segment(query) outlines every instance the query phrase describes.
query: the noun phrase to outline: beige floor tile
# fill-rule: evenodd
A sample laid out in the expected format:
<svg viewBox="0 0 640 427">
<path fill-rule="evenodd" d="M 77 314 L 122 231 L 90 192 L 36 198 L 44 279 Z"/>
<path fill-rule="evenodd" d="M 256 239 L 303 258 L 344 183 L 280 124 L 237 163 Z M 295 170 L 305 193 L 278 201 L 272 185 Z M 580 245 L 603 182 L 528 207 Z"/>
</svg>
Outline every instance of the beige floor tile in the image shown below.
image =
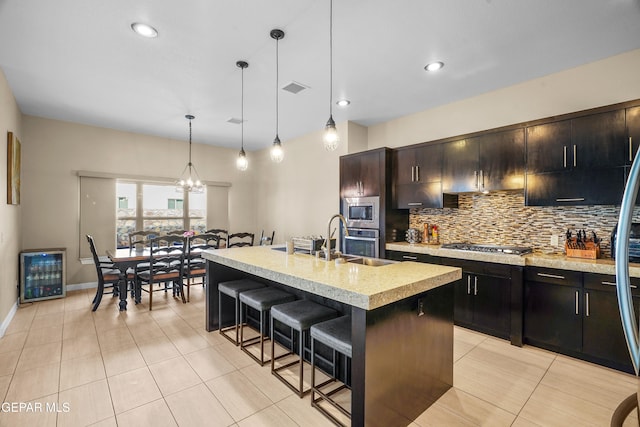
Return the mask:
<svg viewBox="0 0 640 427">
<path fill-rule="evenodd" d="M 289 426 L 294 427 L 299 426 L 291 418 L 275 405 L 272 405 L 245 419 L 238 422 L 238 427 L 285 427 Z"/>
<path fill-rule="evenodd" d="M 26 341 L 24 345 L 25 348 L 30 347 L 38 346 L 44 344 L 52 343 L 62 341 L 62 329 L 59 327 L 47 327 L 45 328 L 31 329 L 27 337 Z"/>
<path fill-rule="evenodd" d="M 240 370 L 240 372 L 248 378 L 258 389 L 263 390 L 269 399 L 274 403 L 278 402 L 293 394 L 293 391 L 288 388 L 271 373 L 270 367 L 269 363 L 261 367 L 259 364 L 255 363 Z"/>
<path fill-rule="evenodd" d="M 301 400 L 297 395 L 292 394 L 292 395 L 275 404 L 279 408 L 297 423 L 298 425 L 308 427 L 325 427 L 334 426 L 334 424 L 317 410 L 311 406 L 309 396 L 308 396 Z"/>
<path fill-rule="evenodd" d="M 184 357 L 181 356 L 174 359 L 170 359 L 148 366 L 163 396 L 165 396 L 193 386 L 202 382 L 202 380 L 190 366 Z"/>
<path fill-rule="evenodd" d="M 126 326 L 126 324 L 123 318 L 117 310 L 99 311 L 93 312 L 93 316 L 95 328 L 98 333 L 111 329 L 119 327 Z"/>
<path fill-rule="evenodd" d="M 0 340 L 0 354 L 4 353 L 18 350 L 22 350 L 26 341 L 28 334 L 27 330 L 23 332 L 20 332 L 3 336 Z"/>
<path fill-rule="evenodd" d="M 36 316 L 41 316 L 50 314 L 55 313 L 60 313 L 64 312 L 64 298 L 59 299 L 54 299 L 37 302 L 37 311 Z"/>
<path fill-rule="evenodd" d="M 5 335 L 8 335 L 20 332 L 28 332 L 30 328 L 34 318 L 37 311 L 37 308 L 35 304 L 23 306 L 19 307 L 10 324 L 5 332 Z"/>
<path fill-rule="evenodd" d="M 85 325 L 87 329 L 95 329 L 93 325 L 94 316 L 92 314 L 91 310 L 87 307 L 77 309 L 73 310 L 69 309 L 65 309 L 64 314 L 63 322 L 66 327 L 66 323 L 74 323 L 81 322 Z"/>
<path fill-rule="evenodd" d="M 0 376 L 0 402 L 4 402 L 3 401 L 10 384 L 12 377 L 12 375 L 3 375 L 5 376 Z"/>
<path fill-rule="evenodd" d="M 533 422 L 521 417 L 518 417 L 514 422 L 511 427 L 541 427 L 541 425 Z"/>
<path fill-rule="evenodd" d="M 28 401 L 51 395 L 58 392 L 59 377 L 60 365 L 58 361 L 50 364 L 41 365 L 37 365 L 32 369 L 15 373 L 6 396 L 6 401 Z"/>
<path fill-rule="evenodd" d="M 117 415 L 117 419 L 118 427 L 137 427 L 142 426 L 165 427 L 178 426 L 164 399 L 159 399 Z"/>
<path fill-rule="evenodd" d="M 580 426 L 584 427 L 593 426 L 608 426 L 613 410 L 608 410 L 601 406 L 550 387 L 541 384 L 534 392 L 523 408 L 519 416 L 544 426 L 554 427 L 555 426 Z"/>
<path fill-rule="evenodd" d="M 229 341 L 224 338 L 225 342 L 215 347 L 232 365 L 238 369 L 241 369 L 256 363 L 256 362 L 243 352 L 239 348 Z"/>
<path fill-rule="evenodd" d="M 96 353 L 100 353 L 100 348 L 97 337 L 96 335 L 83 335 L 73 339 L 64 340 L 62 343 L 62 361 L 85 357 Z"/>
<path fill-rule="evenodd" d="M 102 356 L 99 352 L 90 356 L 64 361 L 62 361 L 60 371 L 60 381 L 59 390 L 62 391 L 106 378 Z"/>
<path fill-rule="evenodd" d="M 172 314 L 170 316 L 164 315 L 157 317 L 155 311 L 152 316 L 157 323 L 166 335 L 176 335 L 192 330 L 191 326 L 180 317 L 172 309 L 167 311 Z"/>
<path fill-rule="evenodd" d="M 193 328 L 197 330 L 198 329 L 204 329 L 205 327 L 205 319 L 202 312 L 195 312 L 197 313 L 190 314 L 183 317 L 184 320 Z"/>
<path fill-rule="evenodd" d="M 14 373 L 16 367 L 21 354 L 21 350 L 14 350 L 16 351 L 11 351 L 3 353 L 0 353 L 0 376 L 9 375 Z"/>
<path fill-rule="evenodd" d="M 230 426 L 234 423 L 233 419 L 211 392 L 203 383 L 174 394 L 164 397 L 176 420 L 180 426 L 184 426 L 195 427 L 199 426 L 206 427 Z"/>
<path fill-rule="evenodd" d="M 106 375 L 109 377 L 127 372 L 147 366 L 138 348 L 135 346 L 133 347 L 129 347 L 109 352 L 102 352 L 103 362 L 105 367 Z"/>
<path fill-rule="evenodd" d="M 207 381 L 229 373 L 235 370 L 235 368 L 216 348 L 208 347 L 191 353 L 184 356 L 190 365 L 203 381 Z"/>
<path fill-rule="evenodd" d="M 111 401 L 109 388 L 106 379 L 97 381 L 63 391 L 59 392 L 59 401 L 61 405 L 68 404 L 70 409 L 68 412 L 60 413 L 58 417 L 58 426 L 79 426 L 88 425 L 112 417 L 114 412 Z"/>
<path fill-rule="evenodd" d="M 206 382 L 207 387 L 209 388 L 234 420 L 239 421 L 273 404 L 263 393 L 244 376 L 240 373 L 235 371 L 224 376 Z"/>
<path fill-rule="evenodd" d="M 65 322 L 62 330 L 62 339 L 65 340 L 76 338 L 85 335 L 91 335 L 98 336 L 94 326 L 93 321 L 91 315 L 88 321 Z"/>
<path fill-rule="evenodd" d="M 161 394 L 149 369 L 145 367 L 107 378 L 108 380 L 112 400 L 116 415 L 129 410 L 161 398 Z"/>
<path fill-rule="evenodd" d="M 62 341 L 30 347 L 25 347 L 22 352 L 16 368 L 16 372 L 19 372 L 32 369 L 37 366 L 49 363 L 60 363 L 61 357 Z"/>
<path fill-rule="evenodd" d="M 38 314 L 35 316 L 31 325 L 31 330 L 38 328 L 54 327 L 58 327 L 62 329 L 64 317 L 64 312 L 60 311 L 60 312 L 46 314 L 42 315 Z"/>
<path fill-rule="evenodd" d="M 164 331 L 160 327 L 152 318 L 148 321 L 142 322 L 136 322 L 131 324 L 127 324 L 131 334 L 136 342 L 147 341 L 154 338 L 160 337 L 164 337 L 165 335 Z"/>
<path fill-rule="evenodd" d="M 171 341 L 176 347 L 181 354 L 185 355 L 204 348 L 209 347 L 208 342 L 201 336 L 189 327 L 178 334 L 173 334 L 167 335 Z"/>
<path fill-rule="evenodd" d="M 135 347 L 137 346 L 129 330 L 124 323 L 122 325 L 106 330 L 97 332 L 97 337 L 102 352 L 110 352 L 124 348 Z"/>
<path fill-rule="evenodd" d="M 166 336 L 162 335 L 161 337 L 153 338 L 147 341 L 139 342 L 138 347 L 147 364 L 153 364 L 165 360 L 177 357 L 181 355 L 172 342 Z"/>
<path fill-rule="evenodd" d="M 115 416 L 114 416 L 90 425 L 90 427 L 118 427 L 117 422 Z"/>
<path fill-rule="evenodd" d="M 207 332 L 204 328 L 200 329 L 196 329 L 196 332 L 202 336 L 211 346 L 215 346 L 223 344 L 228 341 L 224 337 L 220 335 L 218 331 Z"/>
<path fill-rule="evenodd" d="M 58 403 L 58 394 L 56 393 L 45 397 L 31 401 L 15 402 L 27 404 L 23 410 L 7 411 L 0 411 L 0 427 L 30 427 L 34 426 L 43 427 L 56 427 Z"/>
</svg>

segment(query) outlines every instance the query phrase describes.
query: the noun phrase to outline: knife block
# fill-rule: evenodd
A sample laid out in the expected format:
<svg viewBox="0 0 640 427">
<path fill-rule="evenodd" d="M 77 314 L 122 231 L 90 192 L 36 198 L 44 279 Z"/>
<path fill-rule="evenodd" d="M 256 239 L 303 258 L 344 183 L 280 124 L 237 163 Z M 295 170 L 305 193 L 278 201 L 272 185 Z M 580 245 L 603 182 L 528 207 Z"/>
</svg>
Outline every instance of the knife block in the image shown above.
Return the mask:
<svg viewBox="0 0 640 427">
<path fill-rule="evenodd" d="M 595 259 L 600 258 L 600 247 L 599 243 L 595 243 L 592 241 L 584 242 L 585 248 L 583 249 L 570 248 L 568 243 L 565 243 L 565 249 L 567 257 L 587 259 Z M 572 239 L 572 243 L 576 244 L 576 239 Z"/>
</svg>

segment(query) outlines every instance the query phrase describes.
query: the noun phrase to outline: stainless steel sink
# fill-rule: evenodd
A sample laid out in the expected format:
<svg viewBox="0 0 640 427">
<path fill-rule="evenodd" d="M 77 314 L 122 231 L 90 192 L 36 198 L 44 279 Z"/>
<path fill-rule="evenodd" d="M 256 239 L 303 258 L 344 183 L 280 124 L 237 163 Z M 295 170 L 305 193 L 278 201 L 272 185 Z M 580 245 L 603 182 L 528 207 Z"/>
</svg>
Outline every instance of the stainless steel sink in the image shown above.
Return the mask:
<svg viewBox="0 0 640 427">
<path fill-rule="evenodd" d="M 351 263 L 377 267 L 377 266 L 381 266 L 398 263 L 398 261 L 376 258 L 360 257 L 362 258 L 356 258 L 346 261 Z"/>
</svg>

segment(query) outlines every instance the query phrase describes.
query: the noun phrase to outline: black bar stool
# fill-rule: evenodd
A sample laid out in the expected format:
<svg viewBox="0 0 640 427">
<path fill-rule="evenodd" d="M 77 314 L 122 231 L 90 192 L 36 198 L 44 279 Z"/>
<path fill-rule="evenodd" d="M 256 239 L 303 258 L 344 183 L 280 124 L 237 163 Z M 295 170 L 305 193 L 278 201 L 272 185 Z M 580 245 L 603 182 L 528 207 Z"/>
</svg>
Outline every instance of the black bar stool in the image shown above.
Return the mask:
<svg viewBox="0 0 640 427">
<path fill-rule="evenodd" d="M 238 338 L 239 318 L 239 296 L 242 292 L 255 289 L 264 288 L 264 284 L 248 279 L 242 279 L 224 282 L 220 282 L 218 285 L 218 299 L 219 305 L 218 309 L 219 319 L 219 328 L 220 334 L 227 338 L 236 345 L 240 344 Z M 224 295 L 233 298 L 234 302 L 235 316 L 235 325 L 222 328 L 222 296 Z M 232 329 L 235 329 L 235 339 L 229 336 L 226 332 Z"/>
<path fill-rule="evenodd" d="M 278 305 L 274 305 L 271 309 L 271 325 L 270 329 L 271 343 L 271 372 L 281 381 L 294 391 L 301 397 L 311 391 L 311 389 L 303 390 L 304 346 L 305 338 L 311 326 L 317 323 L 337 317 L 337 311 L 328 307 L 313 302 L 308 300 L 299 300 Z M 281 323 L 291 329 L 291 345 L 288 353 L 275 357 L 275 346 L 274 325 L 276 321 Z M 279 374 L 279 371 L 298 364 L 299 362 L 299 387 L 296 387 L 288 382 L 284 377 Z M 298 334 L 298 343 L 299 359 L 276 368 L 275 363 L 276 360 L 289 356 L 295 353 L 295 348 L 294 331 Z"/>
<path fill-rule="evenodd" d="M 241 293 L 239 298 L 240 302 L 240 348 L 262 366 L 265 364 L 264 355 L 264 339 L 268 328 L 269 312 L 272 306 L 296 300 L 295 296 L 279 289 L 268 287 L 259 289 L 249 290 Z M 244 340 L 244 327 L 247 307 L 250 307 L 260 312 L 259 325 L 259 336 Z M 260 343 L 260 358 L 257 357 L 245 347 Z"/>
<path fill-rule="evenodd" d="M 311 405 L 317 409 L 336 424 L 346 427 L 344 423 L 320 405 L 320 401 L 325 401 L 351 420 L 351 410 L 344 407 L 331 397 L 345 388 L 350 389 L 348 385 L 344 383 L 338 387 L 329 390 L 324 392 L 325 387 L 337 381 L 337 360 L 336 353 L 340 353 L 344 356 L 345 366 L 345 381 L 346 379 L 347 361 L 352 358 L 351 320 L 351 316 L 344 316 L 337 318 L 322 322 L 311 326 L 310 330 L 311 342 L 311 363 L 312 367 L 311 380 Z M 333 371 L 332 378 L 320 384 L 315 384 L 316 358 L 315 346 L 316 341 L 321 343 L 330 348 L 333 352 L 333 359 L 332 363 Z M 320 396 L 315 398 L 316 393 Z"/>
</svg>

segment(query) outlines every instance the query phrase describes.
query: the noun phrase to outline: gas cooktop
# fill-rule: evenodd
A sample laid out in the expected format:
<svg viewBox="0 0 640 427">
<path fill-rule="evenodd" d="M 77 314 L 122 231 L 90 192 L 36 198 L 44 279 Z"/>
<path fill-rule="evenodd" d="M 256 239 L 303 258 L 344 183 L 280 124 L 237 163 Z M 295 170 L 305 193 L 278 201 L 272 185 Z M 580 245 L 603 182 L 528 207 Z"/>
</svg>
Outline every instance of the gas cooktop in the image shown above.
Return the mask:
<svg viewBox="0 0 640 427">
<path fill-rule="evenodd" d="M 480 252 L 509 254 L 516 255 L 524 255 L 532 252 L 532 248 L 528 247 L 511 246 L 467 243 L 458 242 L 456 243 L 451 243 L 443 244 L 440 248 L 447 249 L 451 249 Z"/>
</svg>

